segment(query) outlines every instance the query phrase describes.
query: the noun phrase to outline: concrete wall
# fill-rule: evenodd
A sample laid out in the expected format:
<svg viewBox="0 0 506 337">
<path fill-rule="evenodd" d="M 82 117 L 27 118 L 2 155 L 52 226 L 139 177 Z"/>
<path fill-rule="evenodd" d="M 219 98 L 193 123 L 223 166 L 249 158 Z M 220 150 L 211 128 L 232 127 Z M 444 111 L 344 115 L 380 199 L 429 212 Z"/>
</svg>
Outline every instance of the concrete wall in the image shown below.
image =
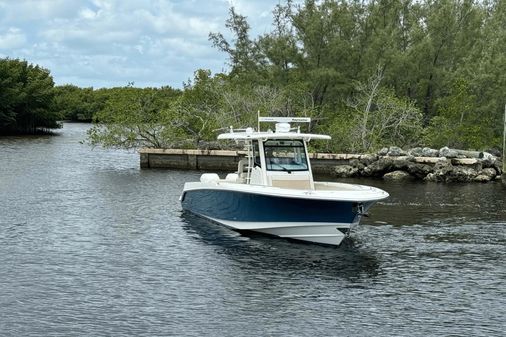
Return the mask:
<svg viewBox="0 0 506 337">
<path fill-rule="evenodd" d="M 213 150 L 196 150 L 174 149 L 140 149 L 140 168 L 159 168 L 182 169 L 205 170 L 232 171 L 237 170 L 238 162 L 240 158 L 237 151 Z"/>
<path fill-rule="evenodd" d="M 237 171 L 238 161 L 245 156 L 245 151 L 215 150 L 197 150 L 175 149 L 160 149 L 144 148 L 139 150 L 140 156 L 140 168 L 147 168 L 184 169 L 200 170 Z M 352 159 L 360 159 L 364 155 L 336 154 L 319 154 L 310 154 L 310 159 L 312 167 L 314 173 L 321 174 L 331 174 L 335 166 L 344 165 L 348 165 Z"/>
</svg>

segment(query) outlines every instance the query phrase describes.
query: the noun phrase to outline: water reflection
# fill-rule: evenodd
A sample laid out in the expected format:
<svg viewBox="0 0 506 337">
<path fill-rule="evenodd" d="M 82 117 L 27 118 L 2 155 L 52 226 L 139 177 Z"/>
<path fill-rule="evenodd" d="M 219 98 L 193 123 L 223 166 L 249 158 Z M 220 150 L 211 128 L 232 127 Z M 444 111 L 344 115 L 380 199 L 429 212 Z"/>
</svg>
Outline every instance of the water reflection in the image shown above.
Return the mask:
<svg viewBox="0 0 506 337">
<path fill-rule="evenodd" d="M 271 237 L 251 232 L 245 233 L 238 233 L 213 222 L 184 211 L 180 215 L 183 229 L 195 239 L 205 244 L 215 246 L 218 254 L 226 254 L 228 258 L 246 264 L 251 268 L 255 268 L 263 272 L 269 270 L 276 272 L 310 274 L 323 277 L 337 277 L 352 280 L 377 276 L 380 268 L 379 260 L 371 253 L 360 246 L 360 242 L 352 238 L 347 238 L 339 247 L 325 246 Z"/>
</svg>

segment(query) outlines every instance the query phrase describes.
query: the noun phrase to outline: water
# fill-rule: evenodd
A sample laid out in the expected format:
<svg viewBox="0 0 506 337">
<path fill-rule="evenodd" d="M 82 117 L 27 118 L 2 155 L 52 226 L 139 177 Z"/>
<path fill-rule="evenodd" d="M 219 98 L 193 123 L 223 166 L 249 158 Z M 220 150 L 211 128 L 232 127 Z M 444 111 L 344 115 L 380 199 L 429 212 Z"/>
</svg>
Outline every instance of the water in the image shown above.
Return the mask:
<svg viewBox="0 0 506 337">
<path fill-rule="evenodd" d="M 506 314 L 506 235 L 506 191 L 500 183 L 457 185 L 411 183 L 396 184 L 373 180 L 359 182 L 375 185 L 390 192 L 392 197 L 371 209 L 371 217 L 339 248 L 298 243 L 260 236 L 246 237 L 182 212 L 178 200 L 184 181 L 198 179 L 200 173 L 168 170 L 139 170 L 139 158 L 135 152 L 95 149 L 79 143 L 83 138 L 87 125 L 67 124 L 57 137 L 0 138 L 0 336 L 387 336 L 504 336 Z"/>
</svg>

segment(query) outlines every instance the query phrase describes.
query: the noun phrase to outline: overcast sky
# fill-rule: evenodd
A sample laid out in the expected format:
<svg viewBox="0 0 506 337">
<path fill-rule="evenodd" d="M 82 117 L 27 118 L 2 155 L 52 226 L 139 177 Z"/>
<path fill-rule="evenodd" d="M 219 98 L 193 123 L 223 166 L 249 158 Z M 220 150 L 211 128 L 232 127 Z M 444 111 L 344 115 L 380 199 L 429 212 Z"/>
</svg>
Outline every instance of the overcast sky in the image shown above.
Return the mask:
<svg viewBox="0 0 506 337">
<path fill-rule="evenodd" d="M 252 29 L 252 36 L 271 31 L 272 11 L 279 0 L 90 0 L 0 0 L 0 58 L 19 58 L 42 66 L 50 70 L 56 84 L 73 84 L 83 87 L 103 87 L 124 86 L 131 82 L 140 87 L 169 85 L 178 88 L 182 88 L 182 82 L 192 77 L 195 70 L 200 68 L 209 69 L 214 73 L 226 70 L 227 55 L 214 49 L 208 39 L 209 32 L 226 32 L 225 23 L 230 5 L 234 6 L 240 14 L 247 16 Z"/>
</svg>

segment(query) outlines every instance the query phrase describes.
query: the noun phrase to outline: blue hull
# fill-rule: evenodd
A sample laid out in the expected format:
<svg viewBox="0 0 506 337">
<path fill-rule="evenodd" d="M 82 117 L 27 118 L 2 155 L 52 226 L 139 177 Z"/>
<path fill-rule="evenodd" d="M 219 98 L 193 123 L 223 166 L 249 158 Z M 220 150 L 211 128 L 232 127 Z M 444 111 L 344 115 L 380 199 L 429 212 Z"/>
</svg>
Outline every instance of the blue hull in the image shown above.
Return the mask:
<svg viewBox="0 0 506 337">
<path fill-rule="evenodd" d="M 357 213 L 357 204 L 349 201 L 317 200 L 281 197 L 225 190 L 201 189 L 185 191 L 182 197 L 182 207 L 186 210 L 210 218 L 227 221 L 256 222 L 329 223 L 342 224 L 357 223 L 360 217 Z"/>
</svg>

